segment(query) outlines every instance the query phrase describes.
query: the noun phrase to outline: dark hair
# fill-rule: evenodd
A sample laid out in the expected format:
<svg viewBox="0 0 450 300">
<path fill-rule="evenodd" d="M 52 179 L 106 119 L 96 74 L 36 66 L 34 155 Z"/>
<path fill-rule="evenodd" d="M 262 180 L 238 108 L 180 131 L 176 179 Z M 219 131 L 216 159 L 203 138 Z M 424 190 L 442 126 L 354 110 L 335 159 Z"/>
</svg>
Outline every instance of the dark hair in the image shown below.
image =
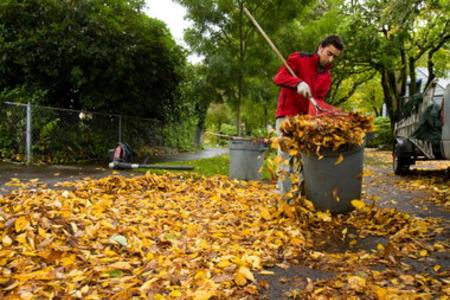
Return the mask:
<svg viewBox="0 0 450 300">
<path fill-rule="evenodd" d="M 342 51 L 344 47 L 344 45 L 342 39 L 337 35 L 329 35 L 331 36 L 327 36 L 320 44 L 321 47 L 325 47 L 331 45 L 332 45 L 337 49 Z"/>
</svg>

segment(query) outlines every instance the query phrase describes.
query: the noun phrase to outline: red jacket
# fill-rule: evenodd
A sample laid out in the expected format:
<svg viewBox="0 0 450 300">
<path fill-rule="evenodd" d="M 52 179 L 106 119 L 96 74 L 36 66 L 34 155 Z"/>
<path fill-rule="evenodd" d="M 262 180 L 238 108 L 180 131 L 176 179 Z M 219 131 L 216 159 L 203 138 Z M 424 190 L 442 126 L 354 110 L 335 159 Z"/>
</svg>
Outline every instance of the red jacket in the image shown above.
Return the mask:
<svg viewBox="0 0 450 300">
<path fill-rule="evenodd" d="M 312 95 L 319 103 L 323 103 L 331 85 L 331 74 L 330 67 L 323 68 L 319 63 L 319 57 L 317 53 L 311 54 L 306 53 L 294 52 L 287 59 L 288 64 L 296 74 L 298 78 L 292 76 L 289 72 L 283 65 L 275 76 L 273 80 L 275 84 L 281 87 L 276 112 L 276 117 L 293 116 L 299 114 L 308 114 L 309 108 L 309 101 L 297 93 L 297 86 L 301 81 L 305 81 L 310 87 Z"/>
</svg>

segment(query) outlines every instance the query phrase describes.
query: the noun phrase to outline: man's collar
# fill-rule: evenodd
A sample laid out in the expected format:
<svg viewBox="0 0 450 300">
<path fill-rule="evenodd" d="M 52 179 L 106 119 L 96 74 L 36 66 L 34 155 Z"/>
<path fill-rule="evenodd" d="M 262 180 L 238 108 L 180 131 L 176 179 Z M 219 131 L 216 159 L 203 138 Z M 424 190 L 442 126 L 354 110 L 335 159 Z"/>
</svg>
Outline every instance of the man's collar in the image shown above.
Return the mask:
<svg viewBox="0 0 450 300">
<path fill-rule="evenodd" d="M 323 72 L 332 69 L 333 65 L 332 64 L 325 66 L 325 67 L 320 64 L 320 58 L 317 52 L 314 52 L 312 56 L 317 68 L 318 73 L 319 72 Z"/>
</svg>

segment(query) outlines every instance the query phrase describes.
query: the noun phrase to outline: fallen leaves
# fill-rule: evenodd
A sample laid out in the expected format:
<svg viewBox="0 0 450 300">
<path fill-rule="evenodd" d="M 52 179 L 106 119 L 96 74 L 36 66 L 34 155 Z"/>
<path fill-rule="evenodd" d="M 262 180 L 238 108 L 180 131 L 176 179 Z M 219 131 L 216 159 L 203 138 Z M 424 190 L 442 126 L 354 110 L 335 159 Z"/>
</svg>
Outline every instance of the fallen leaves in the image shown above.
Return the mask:
<svg viewBox="0 0 450 300">
<path fill-rule="evenodd" d="M 223 177 L 193 178 L 168 174 L 159 176 L 147 174 L 136 178 L 113 176 L 103 179 L 61 184 L 60 190 L 36 189 L 36 181 L 32 190 L 18 189 L 7 195 L 0 196 L 0 297 L 29 299 L 40 298 L 119 299 L 258 299 L 274 280 L 278 281 L 276 267 L 287 269 L 300 262 L 313 269 L 333 273 L 332 278 L 317 280 L 308 279 L 302 288 L 288 294 L 294 299 L 428 299 L 449 296 L 448 267 L 435 257 L 446 255 L 450 251 L 446 239 L 430 241 L 435 237 L 444 237 L 445 231 L 436 219 L 420 218 L 388 208 L 380 208 L 369 204 L 374 197 L 365 195 L 364 200 L 351 201 L 357 210 L 349 214 L 339 215 L 316 211 L 310 201 L 299 197 L 293 205 L 278 202 L 279 198 L 273 192 L 274 186 L 259 183 L 234 181 Z M 332 236 L 338 242 L 353 246 L 343 251 L 329 249 L 330 243 L 320 244 L 322 236 Z M 435 195 L 445 194 L 447 188 L 442 184 L 435 189 L 423 186 L 428 183 L 414 182 L 414 189 L 430 191 Z M 417 264 L 426 264 L 433 276 L 417 271 L 411 261 Z M 376 242 L 367 249 L 361 249 L 366 237 L 377 237 Z M 286 287 L 294 282 L 290 277 Z"/>
<path fill-rule="evenodd" d="M 235 298 L 258 294 L 254 272 L 264 272 L 263 267 L 275 264 L 279 259 L 290 260 L 297 256 L 307 244 L 305 235 L 309 235 L 290 209 L 291 217 L 285 215 L 272 191 L 274 186 L 251 182 L 235 181 L 222 177 L 196 179 L 167 174 L 159 176 L 147 174 L 136 178 L 112 176 L 98 180 L 89 180 L 64 185 L 72 190 L 18 189 L 7 195 L 0 197 L 1 239 L 0 262 L 3 271 L 0 275 L 0 297 L 17 295 L 31 287 L 34 296 L 44 298 L 71 296 L 75 298 L 106 298 L 111 299 L 139 297 L 155 299 L 185 297 L 192 299 Z"/>
<path fill-rule="evenodd" d="M 328 149 L 335 151 L 363 144 L 367 132 L 373 131 L 373 117 L 365 116 L 355 113 L 350 113 L 347 115 L 320 115 L 316 116 L 306 115 L 301 115 L 289 118 L 282 125 L 280 129 L 284 136 L 277 139 L 272 146 L 281 147 L 281 149 L 291 155 L 295 155 L 300 152 L 306 152 L 316 154 L 320 159 L 322 151 Z M 337 158 L 335 165 L 341 163 L 344 158 L 342 155 Z"/>
</svg>

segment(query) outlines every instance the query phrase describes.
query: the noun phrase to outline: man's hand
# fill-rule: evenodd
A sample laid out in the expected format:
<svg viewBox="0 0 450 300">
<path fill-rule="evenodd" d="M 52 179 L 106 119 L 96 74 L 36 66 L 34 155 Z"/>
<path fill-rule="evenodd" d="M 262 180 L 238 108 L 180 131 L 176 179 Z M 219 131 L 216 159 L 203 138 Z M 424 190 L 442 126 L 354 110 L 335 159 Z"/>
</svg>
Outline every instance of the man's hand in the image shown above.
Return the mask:
<svg viewBox="0 0 450 300">
<path fill-rule="evenodd" d="M 304 96 L 305 98 L 309 98 L 311 95 L 311 91 L 309 86 L 306 82 L 302 81 L 297 86 L 297 93 Z"/>
</svg>

